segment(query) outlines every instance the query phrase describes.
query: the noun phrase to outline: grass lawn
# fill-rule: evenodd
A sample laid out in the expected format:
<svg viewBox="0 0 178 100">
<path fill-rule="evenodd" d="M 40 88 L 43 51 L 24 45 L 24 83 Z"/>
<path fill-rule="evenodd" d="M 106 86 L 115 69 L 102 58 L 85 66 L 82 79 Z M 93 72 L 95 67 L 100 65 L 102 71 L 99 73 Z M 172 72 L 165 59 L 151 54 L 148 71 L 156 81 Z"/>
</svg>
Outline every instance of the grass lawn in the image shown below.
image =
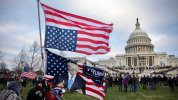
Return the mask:
<svg viewBox="0 0 178 100">
<path fill-rule="evenodd" d="M 178 100 L 178 96 L 177 87 L 175 88 L 176 92 L 170 92 L 170 88 L 168 87 L 158 87 L 157 90 L 143 90 L 143 89 L 138 87 L 137 92 L 133 93 L 127 92 L 128 93 L 123 92 L 119 92 L 118 90 L 118 86 L 114 86 L 109 88 L 107 94 L 106 92 L 105 99 L 103 100 Z M 77 93 L 71 93 L 67 92 L 64 94 L 64 98 L 67 100 L 98 100 L 98 99 Z M 23 99 L 24 100 L 25 100 L 28 93 L 28 91 L 33 87 L 30 87 L 30 83 L 31 84 L 30 82 L 25 89 L 25 93 L 26 93 Z M 0 84 L 0 91 L 2 91 L 3 84 Z M 20 94 L 22 95 L 22 91 Z M 129 91 L 129 88 L 128 89 Z"/>
</svg>

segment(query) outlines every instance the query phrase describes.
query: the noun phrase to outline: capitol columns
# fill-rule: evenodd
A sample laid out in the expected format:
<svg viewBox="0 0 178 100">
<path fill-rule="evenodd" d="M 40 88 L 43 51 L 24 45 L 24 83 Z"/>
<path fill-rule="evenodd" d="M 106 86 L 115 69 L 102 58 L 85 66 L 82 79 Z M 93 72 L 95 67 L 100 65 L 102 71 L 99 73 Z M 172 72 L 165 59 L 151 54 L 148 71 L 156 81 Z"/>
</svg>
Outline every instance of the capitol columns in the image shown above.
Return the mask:
<svg viewBox="0 0 178 100">
<path fill-rule="evenodd" d="M 131 58 L 131 67 L 132 65 L 132 56 Z"/>
<path fill-rule="evenodd" d="M 126 62 L 127 60 L 125 56 L 125 58 L 125 68 L 126 66 Z"/>
<path fill-rule="evenodd" d="M 153 60 L 154 56 L 152 56 L 152 67 L 154 65 Z"/>
</svg>

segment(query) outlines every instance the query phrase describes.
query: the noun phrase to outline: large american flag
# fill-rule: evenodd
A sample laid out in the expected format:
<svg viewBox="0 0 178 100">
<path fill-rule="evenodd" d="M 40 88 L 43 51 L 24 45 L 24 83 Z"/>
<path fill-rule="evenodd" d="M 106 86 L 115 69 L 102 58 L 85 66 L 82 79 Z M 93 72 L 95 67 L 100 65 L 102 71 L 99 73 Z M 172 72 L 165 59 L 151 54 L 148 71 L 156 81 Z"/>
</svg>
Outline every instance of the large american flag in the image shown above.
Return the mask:
<svg viewBox="0 0 178 100">
<path fill-rule="evenodd" d="M 110 51 L 109 42 L 109 36 L 112 31 L 113 27 L 113 24 L 107 24 L 91 19 L 79 16 L 61 11 L 55 9 L 41 3 L 41 5 L 43 8 L 45 14 L 46 26 L 45 46 L 45 48 L 53 48 L 65 51 L 69 51 L 81 53 L 88 55 L 97 54 L 105 54 L 109 52 Z"/>
<path fill-rule="evenodd" d="M 24 66 L 23 72 L 21 76 L 26 77 L 31 79 L 35 79 L 35 78 L 37 74 L 25 67 Z"/>
<path fill-rule="evenodd" d="M 86 84 L 85 91 L 86 95 L 102 100 L 103 100 L 105 96 L 104 89 L 105 84 L 105 80 L 103 80 L 103 85 L 96 85 L 92 79 L 87 77 L 83 74 L 83 64 L 79 63 L 77 63 L 69 59 L 55 54 L 46 49 L 45 50 L 45 76 L 44 76 L 46 81 L 47 81 L 54 78 L 54 76 L 58 76 L 64 74 L 68 72 L 67 63 L 67 62 L 71 62 L 77 64 L 79 68 L 79 72 L 77 74 L 81 76 L 86 82 Z"/>
</svg>

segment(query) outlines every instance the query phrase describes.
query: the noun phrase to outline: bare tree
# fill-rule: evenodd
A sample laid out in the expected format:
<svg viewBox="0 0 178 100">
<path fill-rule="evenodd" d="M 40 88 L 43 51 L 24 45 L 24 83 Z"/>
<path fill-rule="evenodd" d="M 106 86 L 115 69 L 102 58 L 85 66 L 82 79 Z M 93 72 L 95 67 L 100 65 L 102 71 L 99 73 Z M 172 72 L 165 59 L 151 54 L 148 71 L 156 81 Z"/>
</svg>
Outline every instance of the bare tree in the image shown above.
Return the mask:
<svg viewBox="0 0 178 100">
<path fill-rule="evenodd" d="M 12 65 L 14 68 L 13 69 L 16 74 L 20 76 L 22 73 L 23 67 L 28 67 L 29 66 L 26 60 L 27 56 L 27 55 L 24 49 L 26 47 L 23 47 L 21 51 L 21 53 L 20 51 L 17 57 L 15 57 L 12 61 Z"/>
<path fill-rule="evenodd" d="M 3 60 L 0 64 L 0 68 L 1 72 L 5 73 L 7 71 L 7 67 L 6 69 L 7 65 Z"/>
<path fill-rule="evenodd" d="M 36 69 L 41 69 L 42 59 L 41 61 L 40 49 L 39 42 L 38 41 L 34 41 L 32 45 L 30 45 L 30 49 L 27 53 L 28 57 L 27 55 L 27 62 L 29 65 L 29 69 L 33 70 Z"/>
</svg>

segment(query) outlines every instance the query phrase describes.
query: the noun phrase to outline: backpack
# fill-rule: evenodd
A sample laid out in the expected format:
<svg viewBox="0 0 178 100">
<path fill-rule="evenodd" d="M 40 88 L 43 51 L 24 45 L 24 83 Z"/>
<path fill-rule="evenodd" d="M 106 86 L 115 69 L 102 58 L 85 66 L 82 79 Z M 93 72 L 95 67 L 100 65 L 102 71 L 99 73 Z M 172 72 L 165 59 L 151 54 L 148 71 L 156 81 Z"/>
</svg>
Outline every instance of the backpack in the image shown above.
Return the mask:
<svg viewBox="0 0 178 100">
<path fill-rule="evenodd" d="M 17 96 L 17 95 L 14 91 L 10 90 L 3 90 L 0 94 L 0 100 L 23 100 L 21 96 Z"/>
</svg>

